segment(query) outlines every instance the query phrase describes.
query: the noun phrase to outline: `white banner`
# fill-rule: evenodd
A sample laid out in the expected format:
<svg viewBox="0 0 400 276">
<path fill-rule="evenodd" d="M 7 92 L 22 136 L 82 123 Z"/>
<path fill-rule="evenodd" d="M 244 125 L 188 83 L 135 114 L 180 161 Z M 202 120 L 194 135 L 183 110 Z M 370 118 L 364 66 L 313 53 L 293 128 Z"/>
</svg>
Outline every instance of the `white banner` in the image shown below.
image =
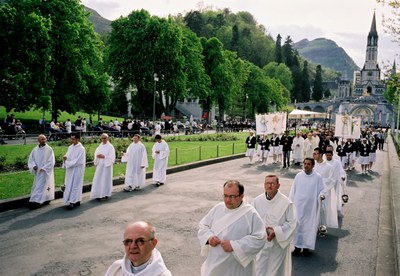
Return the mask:
<svg viewBox="0 0 400 276">
<path fill-rule="evenodd" d="M 336 116 L 335 132 L 335 136 L 337 137 L 341 137 L 345 139 L 350 138 L 355 139 L 359 139 L 361 134 L 361 119 L 347 114 L 342 115 L 338 114 Z"/>
<path fill-rule="evenodd" d="M 267 114 L 257 114 L 256 117 L 256 129 L 257 135 L 264 135 L 273 133 L 276 134 L 280 134 L 284 132 L 286 128 L 286 113 L 271 113 Z"/>
</svg>

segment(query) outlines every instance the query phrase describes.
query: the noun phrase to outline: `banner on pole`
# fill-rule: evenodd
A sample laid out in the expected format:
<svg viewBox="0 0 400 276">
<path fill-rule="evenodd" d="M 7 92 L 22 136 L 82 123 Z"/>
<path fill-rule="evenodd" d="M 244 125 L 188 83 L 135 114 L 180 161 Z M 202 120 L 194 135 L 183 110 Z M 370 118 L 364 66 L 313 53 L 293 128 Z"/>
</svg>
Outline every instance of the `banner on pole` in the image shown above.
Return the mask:
<svg viewBox="0 0 400 276">
<path fill-rule="evenodd" d="M 282 113 L 256 114 L 256 129 L 257 135 L 278 134 L 280 134 L 284 132 L 286 128 L 286 113 L 282 112 Z"/>
</svg>

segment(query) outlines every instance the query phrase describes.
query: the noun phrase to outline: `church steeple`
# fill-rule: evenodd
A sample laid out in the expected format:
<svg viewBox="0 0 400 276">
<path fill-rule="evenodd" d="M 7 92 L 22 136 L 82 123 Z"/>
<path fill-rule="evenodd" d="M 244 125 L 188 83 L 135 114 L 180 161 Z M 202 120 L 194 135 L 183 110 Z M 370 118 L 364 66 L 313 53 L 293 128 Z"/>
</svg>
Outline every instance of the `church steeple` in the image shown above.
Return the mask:
<svg viewBox="0 0 400 276">
<path fill-rule="evenodd" d="M 375 12 L 374 11 L 373 18 L 369 34 L 368 35 L 368 39 L 367 46 L 377 46 L 378 40 L 378 35 L 377 31 L 376 26 Z"/>
<path fill-rule="evenodd" d="M 378 35 L 376 25 L 375 12 L 374 12 L 370 31 L 368 35 L 367 43 L 366 56 L 364 68 L 369 70 L 373 70 L 377 68 L 378 68 L 378 59 L 377 61 L 378 53 Z"/>
</svg>

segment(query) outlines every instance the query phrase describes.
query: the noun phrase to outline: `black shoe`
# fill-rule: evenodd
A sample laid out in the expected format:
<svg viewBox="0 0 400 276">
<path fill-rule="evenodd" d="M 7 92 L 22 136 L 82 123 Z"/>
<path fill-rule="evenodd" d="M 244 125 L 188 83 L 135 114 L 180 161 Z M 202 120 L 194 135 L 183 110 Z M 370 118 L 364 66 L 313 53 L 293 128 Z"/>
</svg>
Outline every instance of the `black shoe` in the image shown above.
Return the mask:
<svg viewBox="0 0 400 276">
<path fill-rule="evenodd" d="M 296 256 L 296 257 L 301 255 L 301 249 L 296 247 L 295 248 L 293 252 L 292 251 L 292 256 Z"/>
<path fill-rule="evenodd" d="M 71 210 L 75 208 L 73 207 L 75 207 L 73 203 L 70 203 L 66 208 L 67 210 Z"/>
<path fill-rule="evenodd" d="M 160 186 L 165 184 L 161 182 L 159 184 Z"/>
<path fill-rule="evenodd" d="M 50 201 L 46 201 L 42 203 L 42 206 L 49 205 L 50 203 Z"/>
<path fill-rule="evenodd" d="M 311 256 L 312 253 L 308 250 L 310 249 L 304 248 L 302 252 L 301 253 L 302 256 L 307 256 L 305 257 Z"/>
<path fill-rule="evenodd" d="M 156 182 L 156 186 L 159 187 L 161 185 L 160 182 Z"/>
<path fill-rule="evenodd" d="M 30 202 L 29 205 L 29 209 L 32 210 L 38 209 L 40 207 L 40 203 L 34 202 Z"/>
</svg>

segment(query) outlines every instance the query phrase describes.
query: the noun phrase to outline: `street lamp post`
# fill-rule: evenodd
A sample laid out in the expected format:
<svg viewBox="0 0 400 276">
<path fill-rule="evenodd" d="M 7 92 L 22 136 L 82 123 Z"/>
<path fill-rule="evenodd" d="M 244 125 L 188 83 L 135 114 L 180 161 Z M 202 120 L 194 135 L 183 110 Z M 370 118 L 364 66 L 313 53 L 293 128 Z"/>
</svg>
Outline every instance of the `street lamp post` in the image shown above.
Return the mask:
<svg viewBox="0 0 400 276">
<path fill-rule="evenodd" d="M 154 86 L 153 101 L 153 125 L 155 121 L 155 110 L 156 94 L 156 82 L 159 80 L 158 77 L 157 73 L 154 73 L 153 78 L 154 76 Z"/>
</svg>

